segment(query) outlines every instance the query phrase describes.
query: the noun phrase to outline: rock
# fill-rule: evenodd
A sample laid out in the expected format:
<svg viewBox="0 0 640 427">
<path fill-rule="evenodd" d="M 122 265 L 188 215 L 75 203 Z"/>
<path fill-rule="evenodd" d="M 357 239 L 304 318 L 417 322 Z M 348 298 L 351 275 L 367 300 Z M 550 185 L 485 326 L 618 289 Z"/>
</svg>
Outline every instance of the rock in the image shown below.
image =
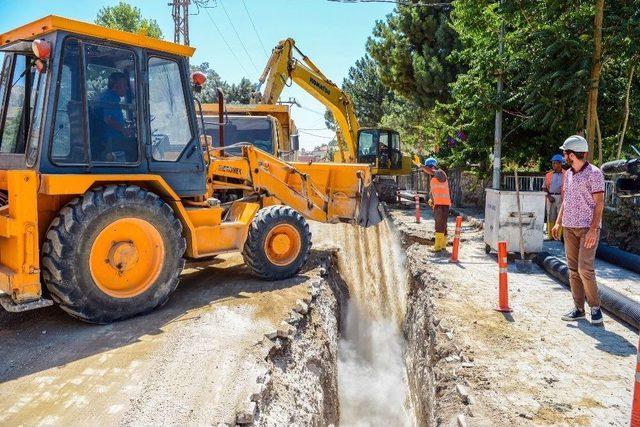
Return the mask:
<svg viewBox="0 0 640 427">
<path fill-rule="evenodd" d="M 465 386 L 461 384 L 457 384 L 456 386 L 456 390 L 462 400 L 464 404 L 469 404 L 469 395 L 468 391 Z"/>
<path fill-rule="evenodd" d="M 294 308 L 293 309 L 296 313 L 304 314 L 308 313 L 309 309 L 308 305 L 300 299 L 298 299 Z"/>
<path fill-rule="evenodd" d="M 461 367 L 466 368 L 471 368 L 475 366 L 474 363 L 470 362 L 465 362 L 461 364 Z"/>
<path fill-rule="evenodd" d="M 236 414 L 236 424 L 249 424 L 253 423 L 254 419 L 254 413 L 257 406 L 255 402 L 249 402 L 243 409 Z"/>
<path fill-rule="evenodd" d="M 464 414 L 459 414 L 457 418 L 457 426 L 460 427 L 467 427 L 466 419 L 465 418 Z"/>
<path fill-rule="evenodd" d="M 275 330 L 268 333 L 264 334 L 267 339 L 272 340 L 276 339 L 278 336 L 278 330 Z"/>
<path fill-rule="evenodd" d="M 519 413 L 519 415 L 522 419 L 523 418 L 530 420 L 533 420 L 533 415 L 529 413 Z"/>
<path fill-rule="evenodd" d="M 307 305 L 311 303 L 312 301 L 312 295 L 310 294 L 306 295 L 302 298 L 302 301 L 306 303 Z"/>
<path fill-rule="evenodd" d="M 257 383 L 254 387 L 252 392 L 250 396 L 250 400 L 253 402 L 259 402 L 266 388 L 264 384 Z"/>
<path fill-rule="evenodd" d="M 323 267 L 322 266 L 319 270 L 319 273 L 321 277 L 326 277 L 328 275 L 328 271 L 327 268 Z"/>
<path fill-rule="evenodd" d="M 291 337 L 295 334 L 296 330 L 296 328 L 292 326 L 285 322 L 282 322 L 279 327 L 277 331 L 277 337 L 280 338 L 287 339 Z"/>
<path fill-rule="evenodd" d="M 446 332 L 445 334 L 449 340 L 453 340 L 453 334 L 450 332 Z"/>
<path fill-rule="evenodd" d="M 303 318 L 303 316 L 297 312 L 296 311 L 292 311 L 286 321 L 288 323 L 292 325 L 294 325 L 301 321 Z"/>
</svg>

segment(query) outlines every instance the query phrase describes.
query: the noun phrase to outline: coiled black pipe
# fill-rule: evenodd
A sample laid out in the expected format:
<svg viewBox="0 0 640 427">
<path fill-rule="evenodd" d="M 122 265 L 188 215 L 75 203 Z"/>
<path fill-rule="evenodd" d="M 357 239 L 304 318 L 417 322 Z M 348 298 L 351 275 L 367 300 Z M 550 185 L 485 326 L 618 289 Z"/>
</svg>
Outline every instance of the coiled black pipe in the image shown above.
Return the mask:
<svg viewBox="0 0 640 427">
<path fill-rule="evenodd" d="M 637 329 L 640 329 L 640 304 L 632 299 L 605 285 L 598 283 L 598 290 L 601 301 L 601 305 L 603 309 Z M 552 276 L 558 279 L 564 285 L 569 289 L 569 272 L 566 263 L 560 259 L 545 252 L 536 255 L 535 262 L 543 268 Z"/>
<path fill-rule="evenodd" d="M 629 270 L 640 274 L 640 256 L 636 255 L 606 244 L 600 243 L 597 249 L 596 256 L 601 259 Z"/>
</svg>

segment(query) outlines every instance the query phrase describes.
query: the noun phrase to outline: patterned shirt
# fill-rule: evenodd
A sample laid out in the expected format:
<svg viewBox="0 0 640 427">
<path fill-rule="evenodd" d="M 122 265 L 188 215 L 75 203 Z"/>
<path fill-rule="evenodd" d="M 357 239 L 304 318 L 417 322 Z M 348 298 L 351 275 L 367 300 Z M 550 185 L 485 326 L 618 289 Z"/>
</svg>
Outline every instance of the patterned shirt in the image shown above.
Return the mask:
<svg viewBox="0 0 640 427">
<path fill-rule="evenodd" d="M 592 195 L 605 192 L 605 184 L 603 174 L 599 168 L 586 162 L 579 171 L 574 171 L 572 168 L 567 171 L 563 189 L 564 203 L 562 221 L 562 226 L 572 228 L 586 228 L 591 227 L 595 208 L 595 202 Z"/>
</svg>

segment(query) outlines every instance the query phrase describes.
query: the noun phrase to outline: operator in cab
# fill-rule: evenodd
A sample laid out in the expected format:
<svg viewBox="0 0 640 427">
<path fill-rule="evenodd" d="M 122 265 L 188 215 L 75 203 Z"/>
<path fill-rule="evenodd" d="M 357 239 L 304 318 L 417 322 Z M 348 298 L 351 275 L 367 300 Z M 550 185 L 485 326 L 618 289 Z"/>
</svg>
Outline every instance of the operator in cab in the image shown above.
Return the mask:
<svg viewBox="0 0 640 427">
<path fill-rule="evenodd" d="M 128 83 L 126 75 L 120 71 L 109 74 L 107 88 L 101 92 L 98 98 L 98 103 L 101 107 L 103 136 L 103 149 L 101 155 L 101 160 L 112 162 L 114 161 L 121 162 L 129 161 L 136 158 L 137 145 L 131 140 L 134 135 L 133 129 L 127 126 L 124 112 L 120 104 L 122 98 L 126 96 Z"/>
</svg>

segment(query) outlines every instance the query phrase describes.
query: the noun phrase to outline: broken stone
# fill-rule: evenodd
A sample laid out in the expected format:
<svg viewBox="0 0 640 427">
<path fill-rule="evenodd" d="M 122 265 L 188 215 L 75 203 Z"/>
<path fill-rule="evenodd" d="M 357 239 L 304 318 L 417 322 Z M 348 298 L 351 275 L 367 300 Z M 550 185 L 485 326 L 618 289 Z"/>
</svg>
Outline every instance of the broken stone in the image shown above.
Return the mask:
<svg viewBox="0 0 640 427">
<path fill-rule="evenodd" d="M 466 419 L 465 418 L 464 414 L 459 414 L 457 418 L 457 423 L 458 427 L 467 427 Z"/>
<path fill-rule="evenodd" d="M 469 404 L 469 394 L 466 388 L 466 387 L 461 384 L 457 384 L 456 386 L 456 390 L 462 400 L 464 404 Z"/>
<path fill-rule="evenodd" d="M 250 396 L 250 400 L 253 402 L 259 402 L 266 388 L 264 384 L 257 383 L 254 387 L 254 389 Z"/>
<path fill-rule="evenodd" d="M 296 302 L 296 304 L 293 309 L 296 312 L 301 314 L 305 314 L 309 312 L 308 311 L 309 309 L 307 304 L 305 303 L 300 299 L 299 298 Z"/>
<path fill-rule="evenodd" d="M 450 332 L 446 332 L 445 334 L 449 340 L 453 340 L 453 334 Z"/>
<path fill-rule="evenodd" d="M 273 340 L 277 338 L 278 334 L 278 330 L 275 330 L 265 334 L 265 337 L 269 339 L 269 340 Z"/>
<path fill-rule="evenodd" d="M 533 415 L 529 413 L 519 413 L 519 415 L 522 419 L 523 418 L 530 420 L 533 420 Z"/>
<path fill-rule="evenodd" d="M 249 424 L 253 423 L 254 419 L 254 413 L 257 406 L 255 402 L 249 402 L 242 410 L 237 413 L 236 418 L 236 424 Z"/>
<path fill-rule="evenodd" d="M 466 368 L 470 368 L 474 367 L 474 363 L 470 362 L 463 362 L 461 365 L 461 367 Z"/>
<path fill-rule="evenodd" d="M 296 311 L 292 311 L 286 321 L 288 323 L 292 325 L 296 324 L 302 320 L 303 318 L 303 316 L 297 312 Z"/>
<path fill-rule="evenodd" d="M 322 267 L 319 269 L 319 273 L 321 277 L 326 277 L 328 274 L 328 270 L 326 268 Z"/>
<path fill-rule="evenodd" d="M 460 357 L 457 355 L 452 355 L 445 358 L 445 361 L 450 363 L 454 362 L 458 362 L 460 361 Z"/>
<path fill-rule="evenodd" d="M 285 322 L 282 322 L 277 330 L 277 337 L 280 338 L 287 339 L 291 337 L 295 334 L 296 330 L 296 328 L 292 326 Z"/>
<path fill-rule="evenodd" d="M 310 304 L 312 301 L 312 295 L 310 294 L 306 295 L 302 298 L 302 301 L 306 303 L 306 304 Z"/>
</svg>

